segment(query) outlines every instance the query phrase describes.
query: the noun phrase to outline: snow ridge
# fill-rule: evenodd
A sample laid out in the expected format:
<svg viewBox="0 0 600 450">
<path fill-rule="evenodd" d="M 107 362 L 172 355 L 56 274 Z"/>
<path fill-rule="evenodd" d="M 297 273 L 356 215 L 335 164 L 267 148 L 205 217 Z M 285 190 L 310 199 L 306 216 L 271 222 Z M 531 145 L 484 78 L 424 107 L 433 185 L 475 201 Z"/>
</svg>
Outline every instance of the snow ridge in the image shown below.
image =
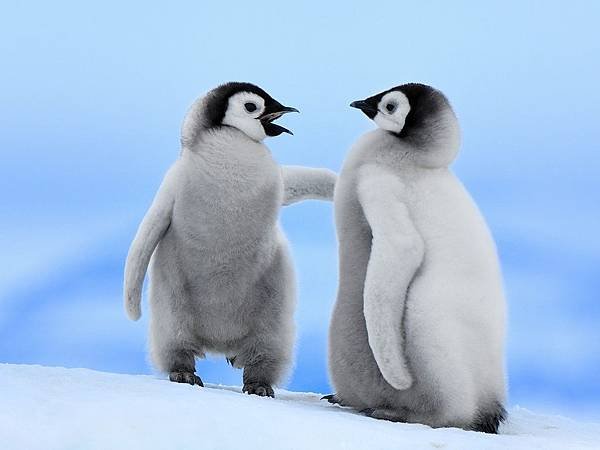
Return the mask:
<svg viewBox="0 0 600 450">
<path fill-rule="evenodd" d="M 499 436 L 453 429 L 435 429 L 422 425 L 393 423 L 367 418 L 347 409 L 320 401 L 321 394 L 276 390 L 276 399 L 244 395 L 238 387 L 212 385 L 202 388 L 176 384 L 150 376 L 112 374 L 83 369 L 69 369 L 22 365 L 0 364 L 0 447 L 7 450 L 100 449 L 236 450 L 365 449 L 490 449 L 600 449 L 600 424 L 579 423 L 563 417 L 538 415 L 519 407 L 509 410 L 509 419 L 501 428 Z"/>
</svg>

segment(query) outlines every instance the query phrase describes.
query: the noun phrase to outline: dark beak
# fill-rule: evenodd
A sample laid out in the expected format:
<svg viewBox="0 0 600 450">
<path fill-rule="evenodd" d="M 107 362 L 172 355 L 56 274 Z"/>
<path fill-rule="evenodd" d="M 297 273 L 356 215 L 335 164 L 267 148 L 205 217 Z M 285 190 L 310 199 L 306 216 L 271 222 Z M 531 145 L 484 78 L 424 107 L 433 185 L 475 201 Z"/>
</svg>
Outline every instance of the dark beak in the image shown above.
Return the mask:
<svg viewBox="0 0 600 450">
<path fill-rule="evenodd" d="M 269 136 L 277 136 L 285 132 L 286 133 L 293 135 L 291 131 L 279 125 L 272 122 L 285 114 L 291 112 L 299 112 L 296 108 L 285 106 L 275 101 L 271 104 L 266 106 L 264 113 L 259 118 L 268 137 Z"/>
<path fill-rule="evenodd" d="M 377 106 L 374 102 L 369 99 L 365 100 L 361 100 L 352 102 L 349 107 L 351 107 L 359 109 L 366 115 L 371 119 L 373 119 L 377 115 L 378 111 Z"/>
</svg>

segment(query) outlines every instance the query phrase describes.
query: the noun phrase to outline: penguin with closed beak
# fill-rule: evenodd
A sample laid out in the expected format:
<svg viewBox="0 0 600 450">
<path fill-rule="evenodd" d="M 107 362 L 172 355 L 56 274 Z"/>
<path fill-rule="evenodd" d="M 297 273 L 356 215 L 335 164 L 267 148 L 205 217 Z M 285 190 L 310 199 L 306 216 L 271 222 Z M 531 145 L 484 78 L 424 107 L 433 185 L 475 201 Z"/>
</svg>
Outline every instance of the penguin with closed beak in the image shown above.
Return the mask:
<svg viewBox="0 0 600 450">
<path fill-rule="evenodd" d="M 213 89 L 194 103 L 185 117 L 182 129 L 180 157 L 168 171 L 131 245 L 125 266 L 124 299 L 126 312 L 133 321 L 139 319 L 142 287 L 147 268 L 151 263 L 149 297 L 151 312 L 149 338 L 151 359 L 156 369 L 167 374 L 171 381 L 203 386 L 202 380 L 196 373 L 195 359 L 204 357 L 205 353 L 222 353 L 234 367 L 243 368 L 243 392 L 264 396 L 274 396 L 273 386 L 281 381 L 292 360 L 295 331 L 293 317 L 296 294 L 294 271 L 286 239 L 278 223 L 280 206 L 309 198 L 331 200 L 337 175 L 329 170 L 278 166 L 264 142 L 264 138 L 292 132 L 273 122 L 286 113 L 297 112 L 295 108 L 284 106 L 259 87 L 250 83 L 230 82 Z"/>
<path fill-rule="evenodd" d="M 426 424 L 435 427 L 453 427 L 495 433 L 504 417 L 505 389 L 504 347 L 505 333 L 505 299 L 495 244 L 484 219 L 467 191 L 448 167 L 457 154 L 460 142 L 458 121 L 449 102 L 442 92 L 426 85 L 411 83 L 398 86 L 349 105 L 360 110 L 377 125 L 377 129 L 362 136 L 351 149 L 345 161 L 335 189 L 334 200 L 340 267 L 339 287 L 329 331 L 329 370 L 335 394 L 326 397 L 330 401 L 355 408 L 372 417 L 396 421 Z"/>
</svg>

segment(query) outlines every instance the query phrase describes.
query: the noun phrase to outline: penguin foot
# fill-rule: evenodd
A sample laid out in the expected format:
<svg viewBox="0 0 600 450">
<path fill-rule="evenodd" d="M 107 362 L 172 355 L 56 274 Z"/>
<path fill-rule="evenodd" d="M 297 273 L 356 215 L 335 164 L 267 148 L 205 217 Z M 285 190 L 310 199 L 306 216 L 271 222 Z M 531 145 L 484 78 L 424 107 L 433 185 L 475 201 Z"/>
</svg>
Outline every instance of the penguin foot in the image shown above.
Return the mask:
<svg viewBox="0 0 600 450">
<path fill-rule="evenodd" d="M 257 383 L 247 383 L 243 387 L 243 391 L 244 393 L 257 395 L 263 397 L 269 397 L 274 398 L 274 392 L 272 388 L 269 384 Z"/>
<path fill-rule="evenodd" d="M 330 403 L 333 404 L 337 404 L 342 405 L 342 402 L 336 394 L 331 394 L 321 397 L 321 400 L 326 400 Z"/>
<path fill-rule="evenodd" d="M 367 408 L 360 411 L 360 413 L 372 418 L 383 420 L 386 420 L 394 422 L 406 422 L 406 417 L 400 412 L 395 410 L 383 408 Z"/>
<path fill-rule="evenodd" d="M 174 371 L 169 373 L 169 380 L 173 382 L 182 383 L 186 383 L 192 385 L 199 385 L 200 387 L 204 387 L 203 383 L 200 377 L 194 373 L 190 372 L 178 371 Z"/>
</svg>

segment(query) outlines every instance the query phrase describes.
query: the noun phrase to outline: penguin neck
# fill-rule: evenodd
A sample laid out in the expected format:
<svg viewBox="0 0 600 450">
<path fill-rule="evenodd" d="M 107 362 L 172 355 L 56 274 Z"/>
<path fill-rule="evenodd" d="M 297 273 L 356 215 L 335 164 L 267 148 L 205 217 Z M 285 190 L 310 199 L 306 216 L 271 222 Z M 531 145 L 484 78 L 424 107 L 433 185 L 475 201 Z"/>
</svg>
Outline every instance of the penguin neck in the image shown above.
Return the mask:
<svg viewBox="0 0 600 450">
<path fill-rule="evenodd" d="M 427 146 L 417 145 L 409 140 L 398 137 L 397 135 L 384 130 L 379 129 L 367 135 L 368 140 L 365 147 L 369 148 L 368 152 L 377 160 L 379 160 L 386 165 L 394 167 L 400 170 L 423 169 L 437 169 L 446 168 L 451 164 L 455 157 L 458 149 L 458 141 L 453 137 L 450 139 L 436 138 L 429 141 Z"/>
<path fill-rule="evenodd" d="M 414 136 L 406 137 L 402 137 L 390 132 L 382 130 L 378 130 L 378 140 L 381 142 L 376 147 L 390 159 L 390 163 L 404 167 L 409 166 L 432 169 L 443 168 L 448 167 L 454 160 L 458 152 L 460 141 L 460 135 L 457 127 L 448 127 L 444 129 L 436 129 L 432 130 L 428 133 L 423 133 L 422 137 L 416 138 Z"/>
<path fill-rule="evenodd" d="M 182 147 L 182 157 L 188 158 L 208 173 L 218 176 L 225 174 L 229 176 L 236 176 L 243 179 L 264 177 L 268 172 L 277 171 L 277 165 L 272 156 L 270 151 L 262 142 L 258 142 L 250 138 L 240 131 L 231 127 L 221 127 L 208 130 L 202 134 L 197 143 L 190 147 Z"/>
<path fill-rule="evenodd" d="M 424 168 L 440 168 L 447 167 L 455 160 L 460 144 L 460 131 L 457 119 L 452 110 L 448 109 L 433 117 L 426 125 L 425 128 L 406 133 L 405 136 L 397 138 L 412 149 L 411 158 L 415 165 Z"/>
<path fill-rule="evenodd" d="M 235 160 L 241 163 L 246 160 L 250 161 L 257 158 L 266 157 L 271 157 L 271 153 L 267 146 L 261 141 L 257 141 L 249 137 L 241 131 L 233 127 L 227 126 L 222 126 L 209 129 L 203 132 L 195 145 L 183 148 L 182 152 L 186 151 L 210 159 L 220 159 Z"/>
</svg>

